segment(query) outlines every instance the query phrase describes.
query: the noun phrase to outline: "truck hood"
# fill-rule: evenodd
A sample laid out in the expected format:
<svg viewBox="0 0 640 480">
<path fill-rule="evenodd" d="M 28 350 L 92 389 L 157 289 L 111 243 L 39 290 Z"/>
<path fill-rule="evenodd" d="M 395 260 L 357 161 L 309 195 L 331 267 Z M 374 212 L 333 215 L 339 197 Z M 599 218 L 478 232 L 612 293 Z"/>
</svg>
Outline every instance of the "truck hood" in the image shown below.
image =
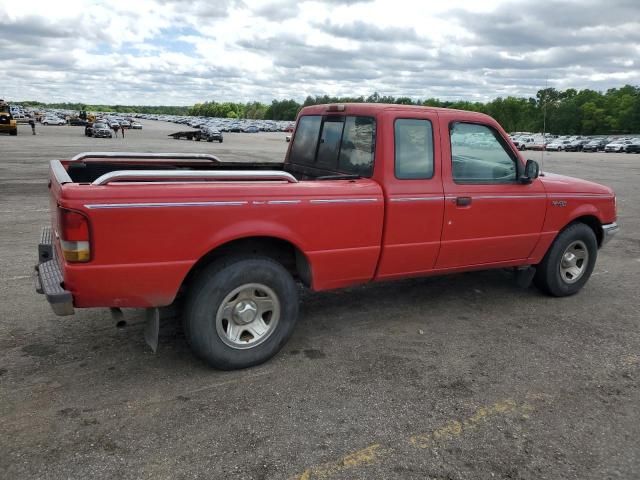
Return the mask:
<svg viewBox="0 0 640 480">
<path fill-rule="evenodd" d="M 547 193 L 581 193 L 603 195 L 613 195 L 614 193 L 612 189 L 600 184 L 572 177 L 545 172 L 543 176 L 539 177 L 543 184 Z"/>
</svg>

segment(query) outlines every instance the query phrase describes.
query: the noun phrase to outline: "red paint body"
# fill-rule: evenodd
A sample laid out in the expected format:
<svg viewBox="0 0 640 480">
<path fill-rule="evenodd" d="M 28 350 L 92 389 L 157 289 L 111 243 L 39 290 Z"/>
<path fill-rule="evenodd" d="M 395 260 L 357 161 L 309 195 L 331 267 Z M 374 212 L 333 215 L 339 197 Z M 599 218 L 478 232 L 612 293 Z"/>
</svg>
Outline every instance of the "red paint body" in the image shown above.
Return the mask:
<svg viewBox="0 0 640 480">
<path fill-rule="evenodd" d="M 78 183 L 60 184 L 51 173 L 51 200 L 53 217 L 58 206 L 84 213 L 90 222 L 91 262 L 71 263 L 60 260 L 65 288 L 73 293 L 75 307 L 141 307 L 164 306 L 172 303 L 190 270 L 202 257 L 232 240 L 255 237 L 272 237 L 291 243 L 305 256 L 311 271 L 311 288 L 318 290 L 332 289 L 371 281 L 539 263 L 559 231 L 579 217 L 590 216 L 602 224 L 615 222 L 615 198 L 611 189 L 591 182 L 547 174 L 529 184 L 465 185 L 453 183 L 449 126 L 452 121 L 477 122 L 497 129 L 524 167 L 524 161 L 497 122 L 484 114 L 443 109 L 385 105 L 349 104 L 341 114 L 370 116 L 376 119 L 375 163 L 373 177 L 354 180 L 302 180 L 298 183 L 248 181 L 244 182 L 142 182 L 114 183 L 101 186 Z M 394 174 L 394 119 L 399 118 L 429 119 L 434 129 L 435 176 L 427 180 L 398 180 Z M 326 105 L 305 108 L 300 115 L 326 114 Z M 457 206 L 456 197 L 472 197 L 471 206 Z M 94 208 L 99 205 L 131 204 L 128 208 Z M 551 205 L 556 199 L 567 203 L 562 208 Z M 148 206 L 160 203 L 173 206 Z"/>
</svg>

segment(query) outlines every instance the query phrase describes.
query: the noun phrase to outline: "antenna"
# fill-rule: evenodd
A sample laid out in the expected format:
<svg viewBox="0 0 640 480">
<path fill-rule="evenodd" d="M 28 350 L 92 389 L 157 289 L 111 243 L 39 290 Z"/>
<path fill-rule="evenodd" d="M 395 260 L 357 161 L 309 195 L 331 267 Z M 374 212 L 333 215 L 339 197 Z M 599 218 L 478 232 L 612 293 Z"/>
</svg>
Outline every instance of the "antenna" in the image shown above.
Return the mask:
<svg viewBox="0 0 640 480">
<path fill-rule="evenodd" d="M 546 149 L 546 117 L 547 103 L 548 75 L 545 80 L 545 92 L 543 108 L 543 131 L 542 136 L 543 144 L 541 150 L 540 169 L 541 173 L 544 173 L 544 156 Z"/>
</svg>

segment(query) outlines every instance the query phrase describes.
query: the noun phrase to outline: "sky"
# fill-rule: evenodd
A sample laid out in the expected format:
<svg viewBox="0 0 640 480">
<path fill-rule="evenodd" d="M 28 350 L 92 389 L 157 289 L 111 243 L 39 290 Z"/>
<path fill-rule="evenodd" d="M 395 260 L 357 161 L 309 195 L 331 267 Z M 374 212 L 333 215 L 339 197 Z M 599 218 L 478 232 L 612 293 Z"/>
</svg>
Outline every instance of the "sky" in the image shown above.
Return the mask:
<svg viewBox="0 0 640 480">
<path fill-rule="evenodd" d="M 205 101 L 269 102 L 273 99 L 293 98 L 301 102 L 307 95 L 356 96 L 373 94 L 407 96 L 414 99 L 471 100 L 486 101 L 501 96 L 532 96 L 543 87 L 605 90 L 627 84 L 640 85 L 640 0 L 518 1 L 482 0 L 413 1 L 399 0 L 49 0 L 0 0 L 0 98 L 15 100 L 66 101 L 98 104 L 187 105 Z"/>
</svg>

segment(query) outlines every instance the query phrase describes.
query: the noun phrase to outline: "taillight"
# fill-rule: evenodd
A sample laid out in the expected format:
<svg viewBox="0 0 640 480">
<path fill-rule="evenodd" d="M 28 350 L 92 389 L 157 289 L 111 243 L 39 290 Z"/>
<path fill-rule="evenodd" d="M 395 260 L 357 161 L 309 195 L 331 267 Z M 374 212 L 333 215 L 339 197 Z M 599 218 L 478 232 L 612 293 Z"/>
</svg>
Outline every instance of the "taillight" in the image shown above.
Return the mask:
<svg viewBox="0 0 640 480">
<path fill-rule="evenodd" d="M 90 245 L 89 226 L 88 219 L 82 214 L 78 212 L 69 210 L 63 208 L 59 208 L 59 233 L 62 252 L 65 259 L 69 262 L 88 262 L 90 259 Z"/>
</svg>

